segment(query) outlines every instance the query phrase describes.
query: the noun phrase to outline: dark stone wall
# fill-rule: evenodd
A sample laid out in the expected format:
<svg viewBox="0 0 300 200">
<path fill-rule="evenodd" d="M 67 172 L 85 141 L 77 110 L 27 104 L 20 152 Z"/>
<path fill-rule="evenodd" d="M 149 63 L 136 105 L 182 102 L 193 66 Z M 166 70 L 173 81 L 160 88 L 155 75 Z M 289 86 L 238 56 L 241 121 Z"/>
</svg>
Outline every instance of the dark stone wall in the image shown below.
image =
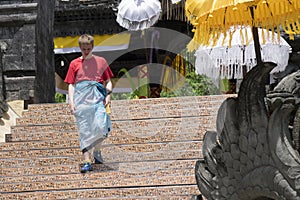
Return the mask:
<svg viewBox="0 0 300 200">
<path fill-rule="evenodd" d="M 45 1 L 39 0 L 13 0 L 9 1 L 0 1 L 0 89 L 0 118 L 2 113 L 7 111 L 7 105 L 6 101 L 17 100 L 25 100 L 25 108 L 28 103 L 46 103 L 55 101 L 55 74 L 54 57 L 53 36 L 54 18 L 55 0 L 49 0 Z"/>
<path fill-rule="evenodd" d="M 0 109 L 0 118 L 3 111 L 5 113 L 5 102 L 11 100 L 29 100 L 34 94 L 34 83 L 36 71 L 35 52 L 35 25 L 37 13 L 37 4 L 32 2 L 24 3 L 21 1 L 10 1 L 9 4 L 5 4 L 5 1 L 0 1 L 0 42 L 1 46 L 0 57 L 0 86 L 1 90 L 0 97 L 2 108 L 4 104 L 4 109 Z"/>
<path fill-rule="evenodd" d="M 19 28 L 18 31 L 12 35 L 13 37 L 7 41 L 9 48 L 3 56 L 3 64 L 4 84 L 6 92 L 6 100 L 28 100 L 34 95 L 33 88 L 35 76 L 35 43 L 33 42 L 35 38 L 35 24 L 27 24 Z"/>
<path fill-rule="evenodd" d="M 54 16 L 55 0 L 46 0 L 48 1 L 39 0 L 38 8 L 38 12 L 36 24 L 36 65 L 37 67 L 36 72 L 35 87 L 34 103 L 47 103 L 55 101 L 55 75 L 54 52 L 53 36 Z"/>
<path fill-rule="evenodd" d="M 58 8 L 55 10 L 54 37 L 75 36 L 80 35 L 85 33 L 93 35 L 96 34 L 102 35 L 103 34 L 108 34 L 119 33 L 126 30 L 120 26 L 116 21 L 116 13 L 111 9 L 105 7 L 98 6 L 94 7 L 81 7 L 70 9 L 66 9 Z"/>
</svg>

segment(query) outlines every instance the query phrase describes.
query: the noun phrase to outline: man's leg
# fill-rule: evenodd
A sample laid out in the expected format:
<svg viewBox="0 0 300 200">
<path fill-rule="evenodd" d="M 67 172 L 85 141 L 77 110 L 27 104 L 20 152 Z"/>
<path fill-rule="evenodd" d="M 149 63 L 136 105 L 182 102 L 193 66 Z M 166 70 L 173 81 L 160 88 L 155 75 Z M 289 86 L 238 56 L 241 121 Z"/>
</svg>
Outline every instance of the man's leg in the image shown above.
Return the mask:
<svg viewBox="0 0 300 200">
<path fill-rule="evenodd" d="M 82 150 L 84 159 L 84 164 L 82 168 L 81 167 L 81 172 L 84 173 L 88 171 L 92 171 L 93 169 L 91 165 L 90 153 L 89 152 L 87 149 L 84 149 Z"/>
<path fill-rule="evenodd" d="M 95 164 L 102 164 L 104 163 L 101 153 L 102 143 L 104 139 L 98 143 L 95 147 L 93 153 L 94 158 L 95 162 Z"/>
</svg>

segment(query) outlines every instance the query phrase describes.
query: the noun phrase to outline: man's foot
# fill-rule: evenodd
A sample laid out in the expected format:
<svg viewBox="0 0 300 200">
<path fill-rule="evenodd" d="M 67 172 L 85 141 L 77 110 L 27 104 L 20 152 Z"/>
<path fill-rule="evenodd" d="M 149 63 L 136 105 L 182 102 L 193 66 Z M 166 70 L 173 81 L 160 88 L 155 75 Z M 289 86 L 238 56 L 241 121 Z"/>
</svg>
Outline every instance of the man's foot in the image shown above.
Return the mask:
<svg viewBox="0 0 300 200">
<path fill-rule="evenodd" d="M 100 150 L 96 150 L 95 152 L 94 150 L 94 156 L 95 164 L 103 164 L 104 162 L 102 157 L 101 152 Z"/>
<path fill-rule="evenodd" d="M 89 171 L 93 171 L 93 170 L 92 166 L 90 162 L 85 162 L 83 166 L 80 171 L 81 173 L 85 173 Z"/>
</svg>

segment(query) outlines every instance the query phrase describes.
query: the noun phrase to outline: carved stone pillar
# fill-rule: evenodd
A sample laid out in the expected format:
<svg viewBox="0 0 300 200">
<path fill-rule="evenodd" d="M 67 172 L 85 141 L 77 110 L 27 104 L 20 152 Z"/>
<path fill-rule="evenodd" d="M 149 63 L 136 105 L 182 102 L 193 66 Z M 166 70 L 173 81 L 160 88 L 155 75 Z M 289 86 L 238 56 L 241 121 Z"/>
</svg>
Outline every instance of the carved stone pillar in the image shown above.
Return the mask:
<svg viewBox="0 0 300 200">
<path fill-rule="evenodd" d="M 2 118 L 4 113 L 8 111 L 8 106 L 5 100 L 4 93 L 5 95 L 4 86 L 3 75 L 3 71 L 2 56 L 4 52 L 5 52 L 7 48 L 7 44 L 5 42 L 1 42 L 0 40 L 0 118 Z"/>
<path fill-rule="evenodd" d="M 34 103 L 50 103 L 55 101 L 55 74 L 54 53 L 53 34 L 54 24 L 54 20 L 55 0 L 49 0 L 45 1 L 43 0 L 39 0 L 36 24 L 36 70 L 36 74 L 34 90 L 35 94 L 34 95 Z"/>
</svg>

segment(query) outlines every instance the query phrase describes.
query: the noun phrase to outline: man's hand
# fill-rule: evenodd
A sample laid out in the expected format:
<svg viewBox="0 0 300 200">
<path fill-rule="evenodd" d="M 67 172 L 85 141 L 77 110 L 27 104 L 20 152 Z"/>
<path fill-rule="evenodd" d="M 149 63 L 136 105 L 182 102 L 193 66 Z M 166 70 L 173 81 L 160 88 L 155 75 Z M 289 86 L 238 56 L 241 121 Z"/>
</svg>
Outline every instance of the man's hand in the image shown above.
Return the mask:
<svg viewBox="0 0 300 200">
<path fill-rule="evenodd" d="M 105 99 L 104 104 L 105 107 L 111 103 L 111 99 L 110 94 L 108 94 Z"/>
<path fill-rule="evenodd" d="M 73 103 L 69 103 L 70 109 L 72 114 L 74 115 L 75 111 L 75 105 Z"/>
</svg>

